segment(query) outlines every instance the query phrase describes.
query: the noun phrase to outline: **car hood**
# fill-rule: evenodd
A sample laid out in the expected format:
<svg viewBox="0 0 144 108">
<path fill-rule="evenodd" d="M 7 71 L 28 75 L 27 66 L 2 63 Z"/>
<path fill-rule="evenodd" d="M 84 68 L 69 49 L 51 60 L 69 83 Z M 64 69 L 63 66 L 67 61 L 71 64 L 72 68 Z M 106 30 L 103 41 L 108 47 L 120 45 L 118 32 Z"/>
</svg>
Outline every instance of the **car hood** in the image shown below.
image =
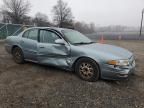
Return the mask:
<svg viewBox="0 0 144 108">
<path fill-rule="evenodd" d="M 89 53 L 89 52 L 97 54 L 101 57 L 103 58 L 112 59 L 127 59 L 131 57 L 132 55 L 133 54 L 129 51 L 123 48 L 111 45 L 105 44 L 95 43 L 93 44 L 81 45 L 79 46 L 81 50 L 82 48 L 85 52 Z"/>
</svg>

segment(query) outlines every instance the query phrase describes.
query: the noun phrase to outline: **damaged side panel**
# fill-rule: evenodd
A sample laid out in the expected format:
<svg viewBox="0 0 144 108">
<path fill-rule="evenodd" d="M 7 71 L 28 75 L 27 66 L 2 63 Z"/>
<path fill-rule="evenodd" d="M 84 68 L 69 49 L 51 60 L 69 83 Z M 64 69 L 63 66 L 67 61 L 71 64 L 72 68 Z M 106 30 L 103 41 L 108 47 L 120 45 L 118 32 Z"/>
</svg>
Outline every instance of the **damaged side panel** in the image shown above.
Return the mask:
<svg viewBox="0 0 144 108">
<path fill-rule="evenodd" d="M 38 55 L 37 53 L 38 61 L 42 64 L 46 64 L 58 66 L 69 67 L 69 65 L 67 61 L 68 56 L 69 58 L 70 52 L 70 46 L 68 45 L 50 44 L 40 43 L 38 45 Z"/>
</svg>

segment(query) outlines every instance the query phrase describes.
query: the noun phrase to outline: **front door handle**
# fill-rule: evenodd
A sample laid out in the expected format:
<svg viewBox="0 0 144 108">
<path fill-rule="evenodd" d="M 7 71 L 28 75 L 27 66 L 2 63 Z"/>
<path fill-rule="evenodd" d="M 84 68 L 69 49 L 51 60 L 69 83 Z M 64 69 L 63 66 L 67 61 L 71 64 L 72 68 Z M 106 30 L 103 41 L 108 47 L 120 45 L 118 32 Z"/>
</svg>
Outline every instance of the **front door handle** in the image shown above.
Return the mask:
<svg viewBox="0 0 144 108">
<path fill-rule="evenodd" d="M 40 46 L 39 48 L 46 48 L 44 46 Z"/>
<path fill-rule="evenodd" d="M 24 43 L 23 39 L 21 42 L 22 43 Z"/>
</svg>

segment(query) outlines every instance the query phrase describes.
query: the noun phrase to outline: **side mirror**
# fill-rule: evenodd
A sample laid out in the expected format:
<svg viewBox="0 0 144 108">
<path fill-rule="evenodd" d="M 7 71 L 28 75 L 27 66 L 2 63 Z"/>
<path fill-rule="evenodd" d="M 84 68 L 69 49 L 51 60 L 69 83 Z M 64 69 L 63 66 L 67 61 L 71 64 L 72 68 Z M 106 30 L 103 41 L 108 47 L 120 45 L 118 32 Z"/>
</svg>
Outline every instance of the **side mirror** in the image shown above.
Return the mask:
<svg viewBox="0 0 144 108">
<path fill-rule="evenodd" d="M 55 42 L 56 44 L 65 45 L 65 41 L 62 39 L 59 39 L 55 40 Z"/>
</svg>

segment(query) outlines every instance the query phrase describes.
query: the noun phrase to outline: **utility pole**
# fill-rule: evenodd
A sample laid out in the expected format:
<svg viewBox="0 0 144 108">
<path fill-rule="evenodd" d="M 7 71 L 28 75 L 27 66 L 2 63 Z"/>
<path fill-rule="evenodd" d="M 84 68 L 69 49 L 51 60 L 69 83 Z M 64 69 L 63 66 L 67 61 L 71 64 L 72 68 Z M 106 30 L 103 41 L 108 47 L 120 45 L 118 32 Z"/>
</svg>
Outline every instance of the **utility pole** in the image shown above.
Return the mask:
<svg viewBox="0 0 144 108">
<path fill-rule="evenodd" d="M 139 37 L 141 37 L 143 24 L 143 20 L 144 8 L 142 11 L 142 15 L 140 28 L 140 32 Z"/>
</svg>

